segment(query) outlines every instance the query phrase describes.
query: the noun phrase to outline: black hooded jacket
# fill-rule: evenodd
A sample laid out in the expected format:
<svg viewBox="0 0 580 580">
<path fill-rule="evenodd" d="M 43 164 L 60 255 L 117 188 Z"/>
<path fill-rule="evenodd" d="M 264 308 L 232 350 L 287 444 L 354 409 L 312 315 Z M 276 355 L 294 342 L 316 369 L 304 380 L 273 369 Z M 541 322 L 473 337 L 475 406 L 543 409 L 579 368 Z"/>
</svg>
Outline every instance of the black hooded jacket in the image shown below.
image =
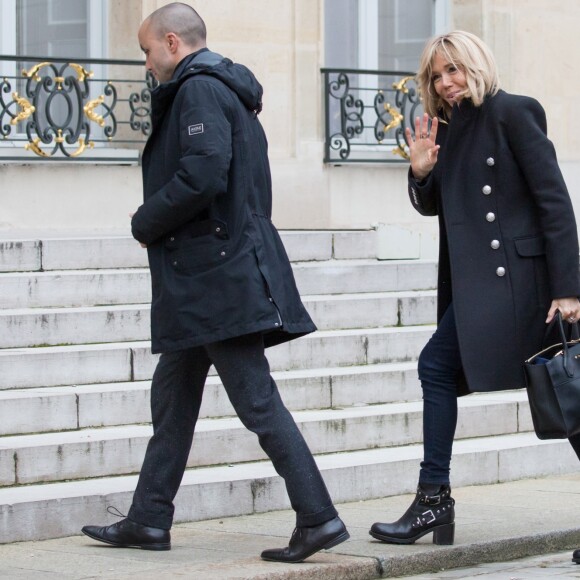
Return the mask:
<svg viewBox="0 0 580 580">
<path fill-rule="evenodd" d="M 261 109 L 262 87 L 246 67 L 205 49 L 182 60 L 170 82 L 162 84 L 152 92 L 152 132 L 143 154 L 144 203 L 132 218 L 132 233 L 137 240 L 147 245 L 152 283 L 152 352 L 171 352 L 261 331 L 267 346 L 293 339 L 317 329 L 300 301 L 288 258 L 277 231 L 271 222 L 272 192 L 266 137 L 257 116 Z"/>
</svg>

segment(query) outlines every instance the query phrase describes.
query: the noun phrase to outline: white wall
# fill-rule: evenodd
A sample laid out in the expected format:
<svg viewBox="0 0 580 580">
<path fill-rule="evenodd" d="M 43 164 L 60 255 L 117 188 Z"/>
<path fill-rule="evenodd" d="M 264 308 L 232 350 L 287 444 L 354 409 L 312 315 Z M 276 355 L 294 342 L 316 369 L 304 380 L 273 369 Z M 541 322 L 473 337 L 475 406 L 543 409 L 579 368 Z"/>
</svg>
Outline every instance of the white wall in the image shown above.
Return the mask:
<svg viewBox="0 0 580 580">
<path fill-rule="evenodd" d="M 61 164 L 0 165 L 0 233 L 8 231 L 31 232 L 35 230 L 50 231 L 76 231 L 119 230 L 129 232 L 129 213 L 134 211 L 142 202 L 141 169 L 137 166 L 86 165 L 69 163 Z"/>
<path fill-rule="evenodd" d="M 405 178 L 408 165 L 390 166 L 362 165 L 325 166 L 323 162 L 323 118 L 320 69 L 324 64 L 324 9 L 331 0 L 189 0 L 207 21 L 209 47 L 251 67 L 265 88 L 263 122 L 269 139 L 274 190 L 274 221 L 279 228 L 306 229 L 367 228 L 376 223 L 398 224 L 424 232 L 426 240 L 436 232 L 436 220 L 416 215 L 407 199 Z M 576 0 L 552 0 L 549 11 L 545 0 L 450 0 L 452 26 L 461 27 L 482 35 L 495 51 L 507 90 L 537 96 L 547 110 L 550 135 L 557 149 L 577 213 L 580 219 L 580 132 L 576 127 L 577 100 L 580 95 L 580 63 L 575 57 L 580 51 L 580 3 Z M 127 228 L 126 214 L 141 202 L 140 168 L 132 167 L 81 165 L 33 165 L 0 165 L 0 230 L 35 228 L 89 229 Z M 116 17 L 110 33 L 116 38 L 124 38 L 127 52 L 118 56 L 139 56 L 135 35 L 141 19 L 167 0 L 112 0 Z"/>
</svg>

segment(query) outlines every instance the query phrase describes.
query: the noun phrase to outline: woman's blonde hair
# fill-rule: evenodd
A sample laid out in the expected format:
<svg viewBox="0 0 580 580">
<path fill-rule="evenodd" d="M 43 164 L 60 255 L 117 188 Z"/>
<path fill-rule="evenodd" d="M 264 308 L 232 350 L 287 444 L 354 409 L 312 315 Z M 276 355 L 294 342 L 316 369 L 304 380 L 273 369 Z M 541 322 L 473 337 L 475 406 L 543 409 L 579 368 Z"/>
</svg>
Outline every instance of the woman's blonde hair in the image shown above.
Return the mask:
<svg viewBox="0 0 580 580">
<path fill-rule="evenodd" d="M 451 106 L 437 95 L 433 84 L 432 73 L 433 62 L 436 55 L 440 55 L 464 73 L 466 80 L 467 88 L 464 94 L 464 98 L 470 98 L 475 106 L 480 106 L 487 95 L 493 95 L 497 93 L 500 87 L 495 59 L 489 47 L 478 37 L 468 32 L 462 31 L 454 31 L 449 33 L 436 36 L 428 40 L 421 56 L 419 68 L 416 78 L 425 111 L 432 117 L 438 115 L 443 111 L 444 116 L 448 118 L 451 112 Z"/>
</svg>

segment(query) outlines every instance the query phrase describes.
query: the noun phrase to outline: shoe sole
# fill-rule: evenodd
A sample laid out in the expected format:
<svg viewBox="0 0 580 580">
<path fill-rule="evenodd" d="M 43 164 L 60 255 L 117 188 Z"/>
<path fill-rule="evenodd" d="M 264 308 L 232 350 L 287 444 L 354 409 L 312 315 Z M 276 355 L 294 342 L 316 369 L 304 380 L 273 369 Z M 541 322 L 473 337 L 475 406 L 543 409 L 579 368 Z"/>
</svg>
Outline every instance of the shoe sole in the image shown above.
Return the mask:
<svg viewBox="0 0 580 580">
<path fill-rule="evenodd" d="M 434 533 L 434 538 L 433 542 L 439 545 L 453 545 L 453 541 L 449 542 L 445 541 L 435 541 L 435 534 L 437 531 L 454 524 L 441 524 L 443 525 L 433 527 L 416 535 L 411 538 L 400 538 L 382 535 L 372 531 L 368 533 L 374 538 L 387 543 L 400 544 L 407 545 L 415 543 L 419 539 L 432 532 Z"/>
<path fill-rule="evenodd" d="M 171 543 L 162 543 L 140 544 L 128 544 L 115 542 L 98 537 L 91 534 L 83 530 L 81 531 L 90 538 L 114 547 L 123 548 L 139 549 L 155 551 L 164 551 L 171 550 Z"/>
<path fill-rule="evenodd" d="M 287 560 L 281 560 L 279 559 L 262 557 L 263 560 L 268 561 L 286 563 L 300 563 L 302 562 L 316 553 L 322 550 L 327 550 L 332 548 L 349 539 L 350 538 L 350 534 L 347 530 L 339 536 L 329 541 L 325 544 L 319 547 L 313 549 L 299 559 Z"/>
</svg>

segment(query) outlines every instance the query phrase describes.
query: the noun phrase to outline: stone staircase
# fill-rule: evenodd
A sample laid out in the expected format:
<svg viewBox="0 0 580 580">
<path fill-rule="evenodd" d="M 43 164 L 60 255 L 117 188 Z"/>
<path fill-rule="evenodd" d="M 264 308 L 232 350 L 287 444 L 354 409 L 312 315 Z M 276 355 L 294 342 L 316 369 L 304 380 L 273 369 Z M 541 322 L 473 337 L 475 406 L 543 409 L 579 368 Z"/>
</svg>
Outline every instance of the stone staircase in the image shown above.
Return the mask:
<svg viewBox="0 0 580 580">
<path fill-rule="evenodd" d="M 105 510 L 110 504 L 127 511 L 150 433 L 149 386 L 156 359 L 149 351 L 149 278 L 145 252 L 128 236 L 0 241 L 0 543 L 75 535 L 85 523 L 114 522 Z M 320 331 L 268 350 L 268 358 L 283 397 L 309 443 L 336 503 L 407 493 L 414 488 L 422 454 L 421 393 L 416 374 L 416 358 L 435 327 L 436 262 L 430 261 L 376 261 L 375 232 L 282 232 L 303 299 Z M 250 432 L 246 431 L 236 417 L 214 372 L 208 379 L 201 415 L 183 483 L 176 500 L 176 521 L 199 520 L 289 508 L 284 487 Z M 462 397 L 453 464 L 455 485 L 484 484 L 578 470 L 578 464 L 566 441 L 538 441 L 533 433 L 525 392 L 519 391 Z"/>
</svg>

